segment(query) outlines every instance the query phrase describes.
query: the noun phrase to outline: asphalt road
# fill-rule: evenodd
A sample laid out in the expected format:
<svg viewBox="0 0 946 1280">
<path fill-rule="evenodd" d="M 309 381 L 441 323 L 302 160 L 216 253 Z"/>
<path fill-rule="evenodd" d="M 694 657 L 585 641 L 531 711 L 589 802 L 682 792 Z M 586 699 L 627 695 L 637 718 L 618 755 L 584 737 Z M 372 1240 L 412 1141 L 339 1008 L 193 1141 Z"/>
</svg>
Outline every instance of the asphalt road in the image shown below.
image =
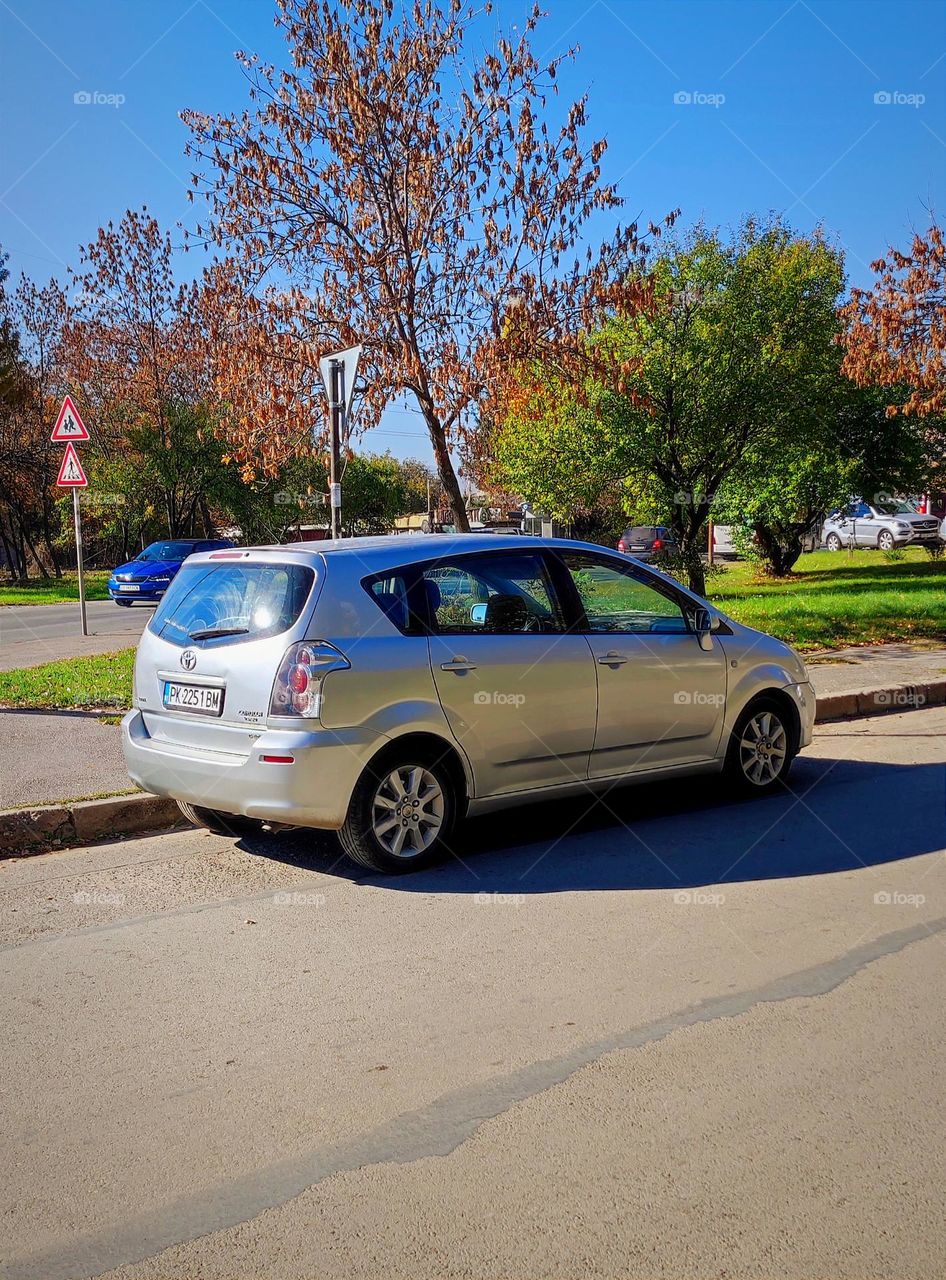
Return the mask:
<svg viewBox="0 0 946 1280">
<path fill-rule="evenodd" d="M 652 1277 L 912 1280 L 946 1274 L 944 1086 L 946 887 L 946 711 L 937 709 L 825 727 L 798 766 L 790 795 L 726 804 L 712 782 L 626 790 L 594 808 L 572 801 L 470 824 L 457 862 L 401 881 L 363 876 L 337 858 L 331 841 L 297 835 L 243 843 L 190 831 L 0 865 L 4 1202 L 0 1226 L 3 1280 L 108 1276 L 110 1280 L 272 1280 Z"/>
<path fill-rule="evenodd" d="M 0 609 L 0 670 L 8 670 L 81 655 L 107 652 L 136 645 L 143 629 L 153 612 L 153 607 L 142 605 L 125 608 L 108 601 L 91 601 L 86 604 L 90 636 L 82 637 L 79 604 L 53 605 L 5 606 Z"/>
</svg>

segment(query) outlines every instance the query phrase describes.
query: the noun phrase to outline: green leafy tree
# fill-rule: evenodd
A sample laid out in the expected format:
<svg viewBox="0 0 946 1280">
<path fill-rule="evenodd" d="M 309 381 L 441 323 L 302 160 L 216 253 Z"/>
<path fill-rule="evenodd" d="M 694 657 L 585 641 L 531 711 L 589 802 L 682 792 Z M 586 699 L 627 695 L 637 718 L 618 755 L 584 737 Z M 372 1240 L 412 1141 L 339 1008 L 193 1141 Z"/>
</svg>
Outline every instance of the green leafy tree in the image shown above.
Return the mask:
<svg viewBox="0 0 946 1280">
<path fill-rule="evenodd" d="M 652 265 L 654 305 L 629 317 L 615 318 L 589 338 L 602 356 L 627 373 L 623 391 L 597 382 L 576 389 L 550 376 L 536 380 L 525 411 L 500 426 L 496 443 L 498 464 L 512 486 L 560 515 L 616 481 L 623 485 L 625 509 L 634 517 L 650 516 L 671 525 L 685 562 L 691 588 L 704 592 L 704 571 L 700 556 L 704 527 L 715 495 L 748 457 L 773 456 L 786 439 L 808 438 L 823 416 L 836 379 L 835 306 L 843 278 L 842 256 L 819 235 L 799 236 L 778 221 L 763 226 L 748 219 L 731 242 L 701 227 L 676 245 L 665 246 Z"/>
</svg>

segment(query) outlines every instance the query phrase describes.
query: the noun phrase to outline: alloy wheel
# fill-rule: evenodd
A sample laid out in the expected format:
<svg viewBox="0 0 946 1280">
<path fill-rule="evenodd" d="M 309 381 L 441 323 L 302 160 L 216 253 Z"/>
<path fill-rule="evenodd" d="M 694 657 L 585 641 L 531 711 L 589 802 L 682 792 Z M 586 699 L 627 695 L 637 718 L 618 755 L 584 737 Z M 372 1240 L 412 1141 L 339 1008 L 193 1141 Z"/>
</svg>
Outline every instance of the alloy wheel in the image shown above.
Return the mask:
<svg viewBox="0 0 946 1280">
<path fill-rule="evenodd" d="M 388 774 L 377 788 L 371 806 L 372 833 L 385 852 L 397 858 L 411 858 L 428 849 L 438 837 L 444 821 L 445 801 L 442 789 L 434 774 L 421 765 L 401 765 Z"/>
<path fill-rule="evenodd" d="M 739 746 L 740 767 L 748 781 L 757 786 L 766 786 L 775 780 L 783 770 L 788 752 L 788 741 L 785 727 L 774 712 L 766 710 L 760 711 L 749 719 L 743 730 Z"/>
</svg>

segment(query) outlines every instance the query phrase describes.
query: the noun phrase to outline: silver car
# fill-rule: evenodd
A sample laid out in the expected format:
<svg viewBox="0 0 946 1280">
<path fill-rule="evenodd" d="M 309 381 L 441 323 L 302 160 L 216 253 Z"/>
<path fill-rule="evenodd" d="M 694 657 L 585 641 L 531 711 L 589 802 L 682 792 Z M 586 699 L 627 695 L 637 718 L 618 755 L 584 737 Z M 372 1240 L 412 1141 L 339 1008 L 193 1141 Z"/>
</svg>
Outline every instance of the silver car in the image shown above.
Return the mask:
<svg viewBox="0 0 946 1280">
<path fill-rule="evenodd" d="M 860 547 L 887 550 L 914 544 L 925 545 L 937 545 L 941 542 L 938 523 L 934 517 L 917 512 L 915 508 L 903 500 L 891 499 L 872 504 L 857 499 L 841 510 L 831 514 L 825 522 L 822 531 L 822 541 L 829 551 L 838 551 L 843 547 Z"/>
<path fill-rule="evenodd" d="M 786 644 L 732 621 L 670 578 L 630 558 L 593 545 L 528 537 L 421 535 L 209 552 L 188 558 L 139 642 L 134 678 L 134 708 L 123 720 L 123 745 L 130 776 L 145 789 L 177 799 L 189 819 L 219 832 L 298 826 L 336 830 L 347 853 L 359 864 L 388 873 L 423 867 L 450 851 L 453 830 L 466 817 L 510 804 L 608 788 L 616 782 L 717 771 L 751 795 L 781 788 L 796 753 L 811 740 L 816 701 L 803 662 Z"/>
</svg>

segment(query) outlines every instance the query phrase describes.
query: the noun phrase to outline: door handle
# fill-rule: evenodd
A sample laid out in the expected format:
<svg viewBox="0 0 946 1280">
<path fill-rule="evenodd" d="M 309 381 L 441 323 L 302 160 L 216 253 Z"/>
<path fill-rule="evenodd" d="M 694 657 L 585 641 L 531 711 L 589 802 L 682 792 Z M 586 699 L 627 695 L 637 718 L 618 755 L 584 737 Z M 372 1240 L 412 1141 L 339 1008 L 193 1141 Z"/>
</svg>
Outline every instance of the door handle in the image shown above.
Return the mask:
<svg viewBox="0 0 946 1280">
<path fill-rule="evenodd" d="M 628 661 L 627 657 L 616 652 L 612 651 L 605 655 L 599 656 L 597 660 L 599 664 L 613 666 L 623 665 Z"/>
<path fill-rule="evenodd" d="M 441 670 L 446 671 L 463 672 L 475 670 L 477 665 L 461 656 L 455 656 L 451 661 L 441 664 Z"/>
</svg>

